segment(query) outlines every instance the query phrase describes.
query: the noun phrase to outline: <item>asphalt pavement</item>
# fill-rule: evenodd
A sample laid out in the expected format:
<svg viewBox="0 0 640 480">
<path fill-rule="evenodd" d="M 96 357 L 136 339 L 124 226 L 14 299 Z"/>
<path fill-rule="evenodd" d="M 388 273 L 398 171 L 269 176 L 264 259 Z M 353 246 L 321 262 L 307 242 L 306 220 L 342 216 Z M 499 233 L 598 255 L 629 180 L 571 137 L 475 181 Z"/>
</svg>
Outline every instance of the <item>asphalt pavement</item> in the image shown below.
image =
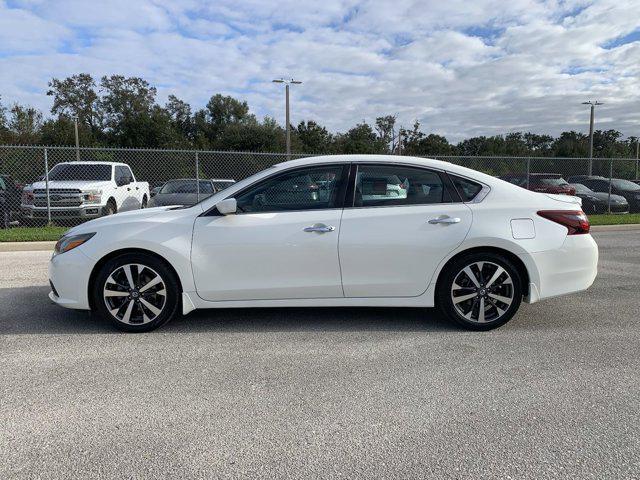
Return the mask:
<svg viewBox="0 0 640 480">
<path fill-rule="evenodd" d="M 595 233 L 601 256 L 598 278 L 591 290 L 522 307 L 520 313 L 503 328 L 485 333 L 460 331 L 439 319 L 431 309 L 251 309 L 196 312 L 153 333 L 133 335 L 120 333 L 88 314 L 61 309 L 47 301 L 47 252 L 0 253 L 0 479 L 123 478 L 543 478 L 617 479 L 640 478 L 640 231 Z"/>
</svg>

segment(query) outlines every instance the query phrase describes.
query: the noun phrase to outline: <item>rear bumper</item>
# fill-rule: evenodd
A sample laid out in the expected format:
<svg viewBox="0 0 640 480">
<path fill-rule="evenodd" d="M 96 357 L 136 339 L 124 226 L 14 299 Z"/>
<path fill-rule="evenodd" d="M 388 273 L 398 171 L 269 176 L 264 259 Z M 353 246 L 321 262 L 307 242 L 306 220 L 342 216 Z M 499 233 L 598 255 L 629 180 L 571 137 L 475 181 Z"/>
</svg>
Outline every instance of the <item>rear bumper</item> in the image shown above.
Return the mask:
<svg viewBox="0 0 640 480">
<path fill-rule="evenodd" d="M 547 251 L 532 253 L 530 255 L 532 262 L 536 265 L 538 272 L 538 278 L 531 280 L 536 289 L 530 288 L 532 294 L 529 300 L 532 303 L 538 300 L 569 294 L 585 290 L 592 285 L 597 274 L 598 252 L 598 247 L 591 235 L 569 235 L 565 240 L 561 248 Z"/>
</svg>

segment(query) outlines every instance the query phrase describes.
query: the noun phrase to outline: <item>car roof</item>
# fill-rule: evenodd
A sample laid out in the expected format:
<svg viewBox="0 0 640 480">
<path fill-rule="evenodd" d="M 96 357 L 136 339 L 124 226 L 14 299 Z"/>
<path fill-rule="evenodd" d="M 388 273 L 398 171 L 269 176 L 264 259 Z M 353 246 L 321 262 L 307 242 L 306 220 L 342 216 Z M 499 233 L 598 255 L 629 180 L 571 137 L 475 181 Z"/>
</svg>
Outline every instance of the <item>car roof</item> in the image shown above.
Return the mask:
<svg viewBox="0 0 640 480">
<path fill-rule="evenodd" d="M 380 155 L 354 154 L 352 155 L 328 155 L 302 158 L 288 161 L 276 164 L 274 168 L 283 169 L 300 166 L 314 165 L 326 163 L 349 163 L 353 162 L 366 163 L 390 163 L 401 164 L 409 166 L 413 165 L 425 168 L 431 168 L 437 170 L 446 171 L 483 182 L 491 185 L 499 179 L 490 175 L 459 165 L 445 161 L 428 158 L 420 157 L 389 155 Z"/>
<path fill-rule="evenodd" d="M 67 164 L 71 165 L 76 164 L 85 164 L 98 165 L 121 166 L 125 166 L 129 167 L 129 165 L 125 163 L 118 162 L 98 161 L 85 161 L 82 160 L 78 161 L 74 161 L 62 162 L 58 163 L 58 165 Z"/>
</svg>

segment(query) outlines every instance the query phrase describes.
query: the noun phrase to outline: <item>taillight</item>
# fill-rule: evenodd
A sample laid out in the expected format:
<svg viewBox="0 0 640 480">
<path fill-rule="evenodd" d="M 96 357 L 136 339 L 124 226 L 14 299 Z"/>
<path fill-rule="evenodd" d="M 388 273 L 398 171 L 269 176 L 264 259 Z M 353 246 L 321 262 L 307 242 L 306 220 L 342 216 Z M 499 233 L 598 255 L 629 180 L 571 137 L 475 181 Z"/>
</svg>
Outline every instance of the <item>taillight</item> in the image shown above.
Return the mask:
<svg viewBox="0 0 640 480">
<path fill-rule="evenodd" d="M 554 210 L 543 210 L 536 213 L 542 217 L 564 226 L 568 229 L 568 235 L 587 234 L 590 230 L 590 224 L 588 219 L 584 212 L 580 210 L 576 211 Z"/>
</svg>

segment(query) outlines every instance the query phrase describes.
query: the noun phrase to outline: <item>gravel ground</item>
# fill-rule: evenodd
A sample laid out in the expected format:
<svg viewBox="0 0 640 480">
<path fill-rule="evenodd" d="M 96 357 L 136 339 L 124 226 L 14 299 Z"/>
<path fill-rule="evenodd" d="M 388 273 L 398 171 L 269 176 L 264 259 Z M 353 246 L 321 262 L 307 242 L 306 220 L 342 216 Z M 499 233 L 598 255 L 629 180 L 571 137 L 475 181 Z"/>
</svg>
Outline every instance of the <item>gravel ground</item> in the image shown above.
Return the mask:
<svg viewBox="0 0 640 480">
<path fill-rule="evenodd" d="M 66 311 L 47 301 L 46 252 L 0 253 L 0 478 L 7 478 L 383 478 L 640 478 L 640 231 L 596 233 L 601 251 L 600 274 L 589 291 L 522 307 L 518 316 L 502 329 L 486 333 L 462 332 L 437 319 L 432 311 L 413 309 L 269 309 L 196 312 L 153 333 L 136 335 L 121 334 L 83 312 Z"/>
</svg>

